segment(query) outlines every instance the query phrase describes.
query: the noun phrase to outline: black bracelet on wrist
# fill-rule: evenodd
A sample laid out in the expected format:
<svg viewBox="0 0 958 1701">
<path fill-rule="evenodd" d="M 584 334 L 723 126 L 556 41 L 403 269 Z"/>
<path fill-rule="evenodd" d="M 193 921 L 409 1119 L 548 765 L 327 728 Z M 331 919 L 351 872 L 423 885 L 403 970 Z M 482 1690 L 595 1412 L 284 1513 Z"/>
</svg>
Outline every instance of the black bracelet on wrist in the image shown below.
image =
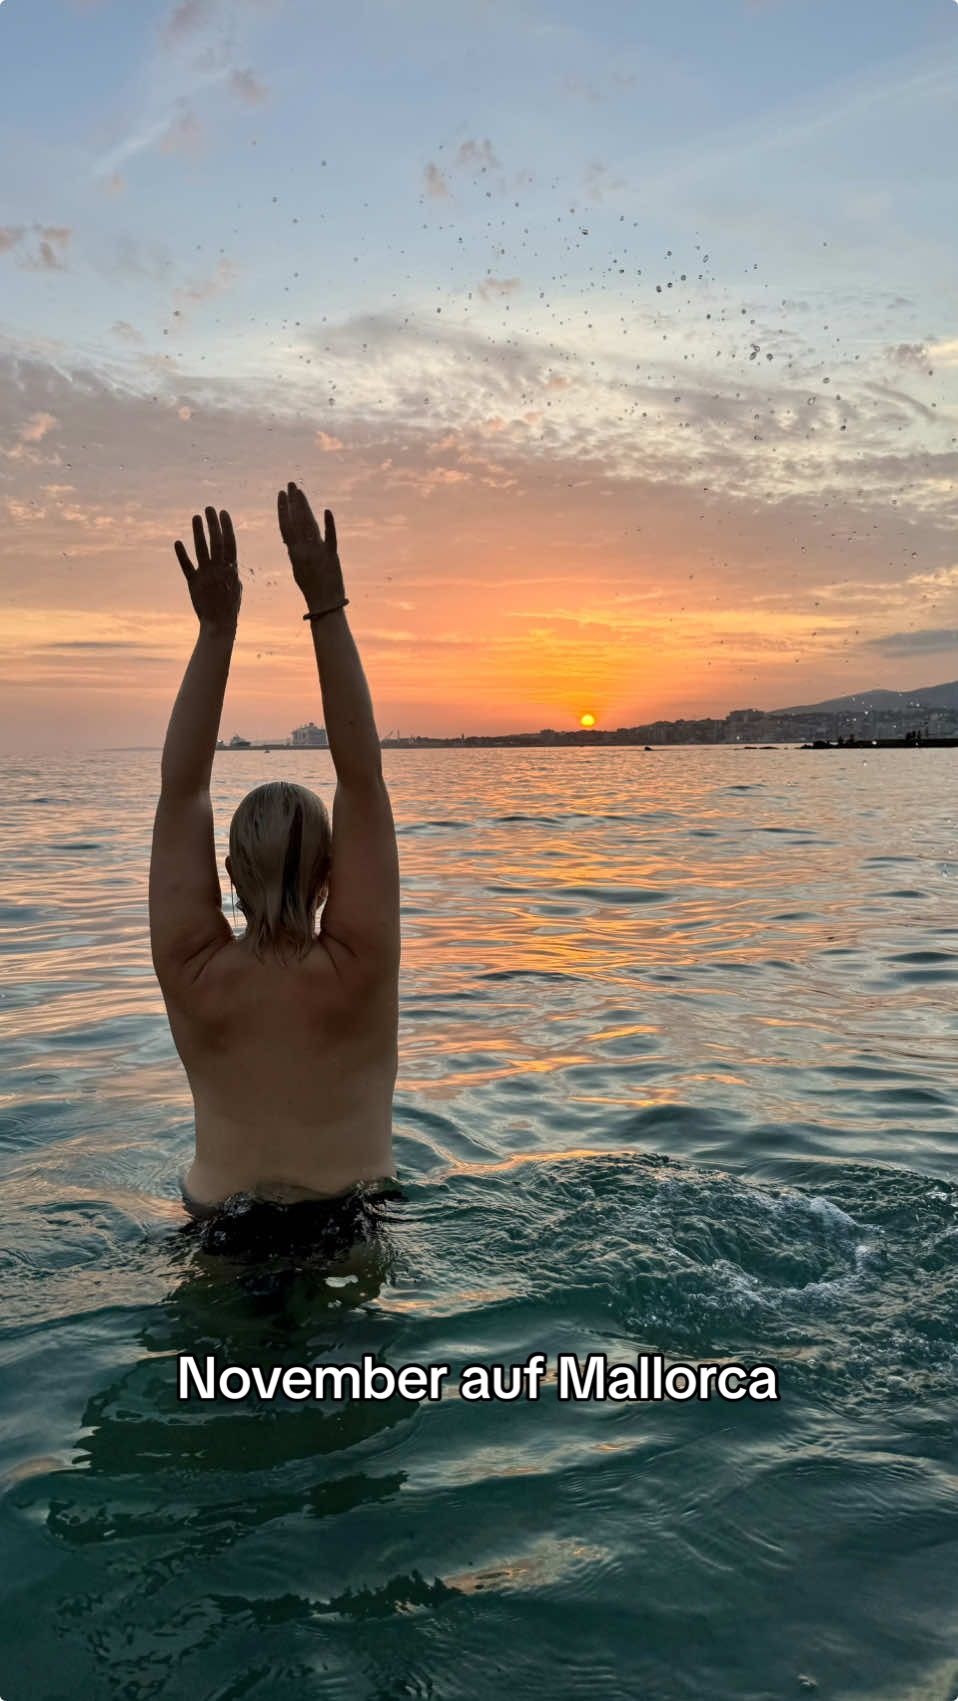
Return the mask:
<svg viewBox="0 0 958 1701">
<path fill-rule="evenodd" d="M 348 604 L 350 598 L 346 597 L 341 603 L 334 605 L 328 609 L 314 612 L 307 611 L 303 616 L 303 620 L 311 622 L 321 618 L 326 614 L 337 611 Z"/>
</svg>

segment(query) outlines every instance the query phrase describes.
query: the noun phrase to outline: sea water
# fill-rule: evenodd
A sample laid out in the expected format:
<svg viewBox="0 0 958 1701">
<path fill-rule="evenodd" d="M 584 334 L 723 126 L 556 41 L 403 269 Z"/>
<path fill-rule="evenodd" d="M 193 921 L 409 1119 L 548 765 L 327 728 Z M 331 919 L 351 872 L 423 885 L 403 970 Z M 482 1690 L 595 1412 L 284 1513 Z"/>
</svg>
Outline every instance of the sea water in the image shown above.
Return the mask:
<svg viewBox="0 0 958 1701">
<path fill-rule="evenodd" d="M 604 1701 L 772 1701 L 793 1696 L 948 1701 L 958 1693 L 958 752 L 596 748 L 386 751 L 401 856 L 403 953 L 396 1147 L 402 1190 L 377 1259 L 360 1273 L 206 1258 L 184 1232 L 176 1178 L 191 1152 L 191 1105 L 150 963 L 145 894 L 158 752 L 5 760 L 0 865 L 3 1234 L 0 1687 L 4 1701 L 310 1701 L 603 1696 Z M 242 1397 L 179 1398 L 177 1368 L 184 1356 L 250 1370 L 328 1365 L 444 1367 L 437 1383 L 406 1382 L 384 1398 L 300 1397 L 290 1378 Z M 632 1365 L 770 1365 L 778 1398 L 627 1397 L 575 1394 L 591 1364 Z M 231 810 L 264 777 L 295 777 L 332 800 L 328 752 L 219 753 L 213 783 L 220 868 Z M 500 1367 L 498 1394 L 473 1398 L 461 1378 Z M 512 1367 L 540 1367 L 516 1398 Z M 571 1390 L 560 1383 L 560 1361 L 583 1367 Z"/>
</svg>

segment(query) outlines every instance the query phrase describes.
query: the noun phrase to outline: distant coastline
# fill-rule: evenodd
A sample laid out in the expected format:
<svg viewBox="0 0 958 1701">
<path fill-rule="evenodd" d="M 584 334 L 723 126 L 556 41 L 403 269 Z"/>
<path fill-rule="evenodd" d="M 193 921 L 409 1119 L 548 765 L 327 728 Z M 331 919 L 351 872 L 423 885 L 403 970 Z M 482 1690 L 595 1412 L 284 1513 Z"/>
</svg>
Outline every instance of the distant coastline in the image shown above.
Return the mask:
<svg viewBox="0 0 958 1701">
<path fill-rule="evenodd" d="M 714 740 L 676 739 L 647 743 L 639 739 L 612 734 L 578 737 L 574 735 L 546 741 L 536 735 L 512 735 L 456 738 L 422 737 L 382 739 L 380 743 L 382 749 L 491 748 L 561 748 L 593 746 L 638 748 L 648 752 L 679 747 L 718 748 L 748 750 L 836 750 L 958 748 L 958 737 L 848 738 L 809 741 L 781 740 L 759 744 L 743 743 L 737 740 Z M 308 750 L 328 750 L 328 746 L 307 746 L 281 742 L 261 743 L 245 741 L 239 744 L 218 744 L 217 752 L 238 752 L 253 751 L 266 753 Z"/>
<path fill-rule="evenodd" d="M 430 736 L 386 737 L 380 740 L 381 749 L 392 749 L 505 747 L 562 748 L 571 746 L 598 745 L 654 749 L 674 744 L 711 744 L 722 743 L 736 745 L 738 741 L 721 741 L 686 738 L 648 742 L 643 738 L 615 732 L 593 732 L 558 734 L 548 738 L 536 734 L 470 735 L 451 737 Z M 293 744 L 287 741 L 244 741 L 237 743 L 219 743 L 216 747 L 217 753 L 253 750 L 258 751 L 328 751 L 328 745 Z M 779 748 L 783 744 L 796 744 L 798 740 L 792 739 L 747 748 Z"/>
<path fill-rule="evenodd" d="M 653 748 L 674 745 L 732 745 L 748 747 L 866 745 L 894 747 L 908 743 L 942 743 L 958 738 L 958 681 L 906 692 L 877 690 L 815 704 L 776 710 L 737 708 L 723 717 L 686 717 L 607 729 L 594 726 L 494 734 L 402 735 L 398 729 L 380 739 L 382 749 L 497 748 L 612 746 Z M 237 734 L 218 743 L 216 749 L 328 749 L 326 730 L 309 721 L 284 738 L 249 741 Z"/>
<path fill-rule="evenodd" d="M 516 733 L 439 735 L 388 733 L 380 739 L 382 749 L 638 747 L 652 749 L 676 745 L 731 746 L 742 748 L 824 748 L 946 746 L 958 742 L 958 681 L 906 691 L 875 690 L 817 704 L 775 710 L 737 709 L 723 717 L 681 718 L 618 728 L 578 727 L 562 731 L 551 728 Z M 278 738 L 249 740 L 237 734 L 217 742 L 216 751 L 241 750 L 272 751 L 329 749 L 325 729 L 311 721 Z M 126 746 L 113 749 L 151 749 L 159 746 Z"/>
</svg>

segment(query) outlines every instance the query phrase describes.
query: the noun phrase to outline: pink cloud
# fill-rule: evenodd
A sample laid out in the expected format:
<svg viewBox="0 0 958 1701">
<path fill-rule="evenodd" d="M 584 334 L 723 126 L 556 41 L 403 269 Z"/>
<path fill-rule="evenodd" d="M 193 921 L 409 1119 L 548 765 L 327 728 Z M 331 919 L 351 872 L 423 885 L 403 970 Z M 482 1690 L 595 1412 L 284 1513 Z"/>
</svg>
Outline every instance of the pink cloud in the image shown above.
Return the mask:
<svg viewBox="0 0 958 1701">
<path fill-rule="evenodd" d="M 201 125 L 194 112 L 183 102 L 180 111 L 174 119 L 160 141 L 161 151 L 167 155 L 185 152 L 195 152 L 199 145 L 203 134 Z"/>
<path fill-rule="evenodd" d="M 430 161 L 426 165 L 424 173 L 427 193 L 433 198 L 448 198 L 449 192 L 445 177 L 439 167 Z"/>
<path fill-rule="evenodd" d="M 183 0 L 176 6 L 167 23 L 165 32 L 168 38 L 177 39 L 188 35 L 201 28 L 210 18 L 214 9 L 213 0 Z"/>
<path fill-rule="evenodd" d="M 264 104 L 269 99 L 269 92 L 265 84 L 259 81 L 251 70 L 233 69 L 229 79 L 229 87 L 236 96 L 247 105 L 256 106 Z"/>
</svg>

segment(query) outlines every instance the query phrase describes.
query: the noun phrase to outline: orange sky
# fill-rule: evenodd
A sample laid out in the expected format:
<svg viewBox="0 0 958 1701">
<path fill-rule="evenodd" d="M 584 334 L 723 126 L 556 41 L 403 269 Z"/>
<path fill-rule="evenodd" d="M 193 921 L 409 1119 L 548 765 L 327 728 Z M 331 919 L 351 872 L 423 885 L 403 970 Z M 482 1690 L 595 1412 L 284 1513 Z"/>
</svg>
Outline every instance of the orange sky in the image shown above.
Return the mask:
<svg viewBox="0 0 958 1701">
<path fill-rule="evenodd" d="M 315 120 L 310 79 L 267 8 L 238 0 L 229 22 L 217 0 L 157 7 L 155 20 L 106 0 L 39 0 L 0 11 L 0 33 L 17 76 L 0 123 L 0 148 L 19 163 L 0 244 L 0 747 L 15 751 L 161 742 L 196 626 L 172 544 L 208 502 L 233 513 L 245 595 L 222 732 L 268 739 L 322 714 L 311 645 L 275 522 L 276 490 L 292 477 L 335 515 L 353 625 L 367 668 L 381 732 L 458 733 L 571 728 L 589 710 L 601 727 L 806 702 L 880 685 L 899 689 L 958 676 L 958 561 L 954 545 L 958 355 L 948 257 L 934 208 L 950 153 L 939 144 L 952 117 L 954 37 L 926 20 L 911 41 L 900 17 L 871 62 L 856 40 L 795 32 L 785 16 L 745 6 L 711 36 L 713 13 L 695 0 L 700 36 L 618 18 L 628 43 L 574 28 L 548 39 L 514 18 L 508 66 L 495 10 L 437 20 L 398 46 L 443 55 L 450 75 L 393 99 L 390 149 L 369 129 L 332 121 L 364 107 L 375 49 L 363 31 L 333 44 L 319 163 L 300 137 Z M 466 73 L 480 41 L 519 82 L 534 62 L 543 77 L 539 108 L 477 94 Z M 60 103 L 57 129 L 38 127 L 41 67 Z M 53 66 L 37 51 L 44 28 L 59 32 Z"/>
<path fill-rule="evenodd" d="M 916 522 L 885 510 L 879 542 L 867 538 L 875 508 L 836 507 L 828 524 L 807 494 L 773 502 L 691 490 L 677 481 L 603 475 L 603 468 L 543 454 L 533 426 L 436 438 L 425 429 L 392 430 L 389 456 L 366 424 L 330 433 L 240 417 L 222 407 L 196 406 L 187 421 L 166 404 L 110 394 L 104 386 L 77 397 L 45 375 L 46 410 L 30 409 L 39 380 L 29 373 L 20 414 L 24 494 L 15 519 L 16 556 L 7 560 L 0 637 L 4 665 L 0 701 L 9 747 L 160 742 L 196 624 L 171 544 L 179 536 L 191 547 L 190 515 L 208 503 L 231 508 L 237 532 L 244 600 L 223 722 L 224 736 L 275 737 L 322 713 L 309 636 L 274 518 L 275 491 L 290 476 L 303 483 L 317 508 L 333 507 L 354 627 L 369 674 L 381 732 L 498 731 L 572 726 L 587 709 L 602 727 L 755 705 L 770 707 L 942 671 L 910 654 L 890 660 L 862 649 L 862 637 L 908 623 L 931 627 L 939 600 L 951 594 L 952 575 L 932 522 L 925 520 L 925 560 L 900 582 L 880 576 L 881 557 L 909 555 Z"/>
</svg>

